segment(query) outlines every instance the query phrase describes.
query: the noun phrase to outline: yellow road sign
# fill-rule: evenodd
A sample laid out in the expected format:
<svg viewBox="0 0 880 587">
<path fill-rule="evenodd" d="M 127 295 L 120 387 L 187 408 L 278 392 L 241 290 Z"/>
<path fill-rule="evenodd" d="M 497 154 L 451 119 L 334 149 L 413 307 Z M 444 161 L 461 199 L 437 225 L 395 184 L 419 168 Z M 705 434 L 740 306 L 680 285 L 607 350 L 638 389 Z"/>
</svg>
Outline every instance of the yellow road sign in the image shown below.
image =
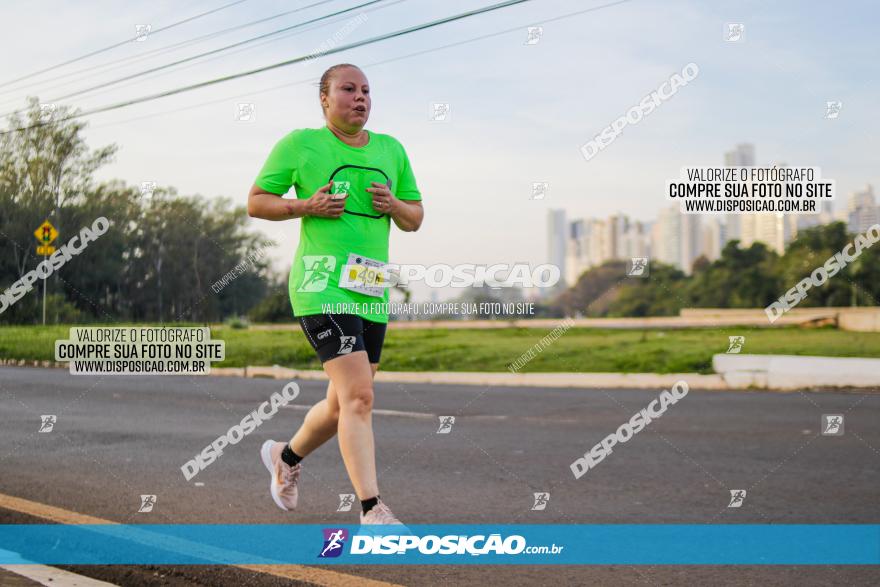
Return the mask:
<svg viewBox="0 0 880 587">
<path fill-rule="evenodd" d="M 58 233 L 54 227 L 47 219 L 34 233 L 36 238 L 45 245 L 47 245 L 54 241 L 57 237 Z"/>
<path fill-rule="evenodd" d="M 56 250 L 55 246 L 45 245 L 38 245 L 36 249 L 38 255 L 47 256 L 53 254 Z"/>
</svg>

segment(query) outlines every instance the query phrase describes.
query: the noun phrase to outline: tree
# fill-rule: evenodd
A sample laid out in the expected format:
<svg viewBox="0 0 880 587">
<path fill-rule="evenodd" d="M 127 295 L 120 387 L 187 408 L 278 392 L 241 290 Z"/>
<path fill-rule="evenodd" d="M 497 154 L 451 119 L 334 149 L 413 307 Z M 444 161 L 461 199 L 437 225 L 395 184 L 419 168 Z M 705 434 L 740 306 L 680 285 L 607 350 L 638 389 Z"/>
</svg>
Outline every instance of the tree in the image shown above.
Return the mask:
<svg viewBox="0 0 880 587">
<path fill-rule="evenodd" d="M 13 113 L 8 120 L 8 129 L 23 129 L 0 135 L 0 249 L 8 253 L 0 256 L 0 286 L 4 289 L 27 273 L 43 260 L 36 255 L 33 233 L 47 218 L 60 233 L 59 240 L 52 244 L 58 246 L 81 229 L 70 215 L 72 209 L 83 202 L 92 185 L 92 175 L 97 169 L 111 160 L 117 148 L 113 145 L 90 151 L 81 135 L 85 123 L 64 118 L 75 112 L 68 107 L 42 109 L 38 99 L 31 97 L 23 114 Z M 33 306 L 31 299 L 23 300 L 16 318 L 27 321 L 34 318 L 31 313 L 21 314 L 22 310 Z M 63 275 L 58 271 L 48 284 L 49 291 L 62 289 Z"/>
<path fill-rule="evenodd" d="M 26 116 L 13 115 L 9 120 L 10 132 L 0 136 L 0 252 L 0 292 L 37 266 L 43 257 L 36 257 L 34 231 L 47 217 L 61 233 L 54 245 L 60 247 L 101 216 L 107 218 L 111 228 L 53 273 L 50 283 L 49 317 L 59 321 L 78 319 L 119 320 L 200 321 L 217 320 L 231 314 L 242 315 L 259 302 L 268 292 L 266 249 L 273 244 L 246 230 L 248 218 L 244 205 L 236 207 L 226 198 L 208 199 L 198 196 L 180 197 L 172 187 L 157 189 L 151 199 L 118 179 L 96 185 L 92 177 L 96 169 L 112 159 L 116 146 L 90 151 L 81 135 L 84 123 L 64 119 L 72 112 L 62 107 L 52 117 L 42 121 L 38 99 L 31 99 Z M 0 315 L 0 322 L 36 322 L 40 314 L 40 297 L 31 292 Z"/>
<path fill-rule="evenodd" d="M 127 269 L 128 297 L 134 319 L 157 319 L 161 321 L 203 321 L 216 320 L 228 315 L 243 315 L 261 300 L 268 288 L 264 275 L 269 265 L 261 254 L 265 248 L 274 244 L 244 230 L 247 216 L 244 207 L 232 208 L 230 200 L 221 198 L 205 202 L 201 197 L 178 197 L 173 188 L 157 188 L 149 202 L 144 204 L 131 236 L 131 258 Z"/>
<path fill-rule="evenodd" d="M 846 225 L 840 221 L 827 225 L 814 227 L 801 232 L 790 245 L 782 260 L 782 273 L 786 291 L 803 279 L 810 276 L 815 269 L 821 266 L 831 257 L 845 248 L 852 240 L 854 235 L 848 234 Z M 877 252 L 868 249 L 861 256 L 819 287 L 813 287 L 799 305 L 803 307 L 828 306 L 869 305 L 877 304 L 871 298 L 877 298 L 870 292 L 877 289 Z M 876 278 L 871 280 L 872 275 Z"/>
<path fill-rule="evenodd" d="M 291 303 L 289 295 L 288 284 L 286 279 L 279 279 L 275 285 L 269 288 L 269 294 L 250 310 L 248 314 L 249 319 L 253 322 L 268 322 L 275 323 L 294 322 Z"/>
<path fill-rule="evenodd" d="M 608 307 L 618 294 L 618 287 L 627 280 L 626 273 L 626 264 L 623 260 L 609 261 L 598 267 L 593 268 L 581 274 L 576 283 L 556 298 L 552 305 L 560 308 L 565 316 L 574 316 L 579 314 L 606 315 Z"/>
<path fill-rule="evenodd" d="M 677 315 L 682 307 L 686 305 L 684 296 L 686 281 L 686 276 L 681 270 L 665 264 L 656 262 L 651 264 L 648 276 L 644 278 L 631 277 L 622 285 L 618 295 L 614 301 L 610 303 L 607 315 L 612 316 L 633 316 L 637 317 Z"/>
<path fill-rule="evenodd" d="M 759 242 L 755 242 L 749 248 L 739 248 L 739 241 L 734 240 L 726 244 L 719 259 L 694 274 L 684 293 L 689 307 L 745 308 L 764 307 L 776 299 L 784 292 L 778 255 Z"/>
<path fill-rule="evenodd" d="M 91 185 L 93 172 L 111 160 L 117 149 L 114 144 L 91 152 L 80 134 L 86 123 L 63 119 L 73 113 L 69 107 L 62 107 L 49 116 L 41 108 L 37 98 L 30 98 L 24 117 L 14 112 L 9 118 L 9 129 L 24 128 L 25 130 L 0 135 L 0 228 L 5 245 L 13 245 L 11 249 L 14 266 L 18 278 L 27 272 L 26 268 L 35 256 L 32 232 L 48 217 L 58 230 L 65 224 L 63 212 L 65 208 L 80 202 Z"/>
</svg>

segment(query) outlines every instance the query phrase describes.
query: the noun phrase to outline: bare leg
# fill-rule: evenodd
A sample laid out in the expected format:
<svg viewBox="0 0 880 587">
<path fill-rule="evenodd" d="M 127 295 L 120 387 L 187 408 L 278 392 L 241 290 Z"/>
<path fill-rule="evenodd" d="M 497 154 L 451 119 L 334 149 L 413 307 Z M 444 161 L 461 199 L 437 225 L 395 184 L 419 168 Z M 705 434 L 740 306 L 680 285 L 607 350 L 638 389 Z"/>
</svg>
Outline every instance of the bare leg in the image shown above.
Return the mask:
<svg viewBox="0 0 880 587">
<path fill-rule="evenodd" d="M 326 398 L 318 402 L 308 411 L 303 423 L 290 442 L 291 449 L 298 455 L 304 457 L 312 452 L 334 436 L 337 432 L 340 409 L 338 398 L 332 379 L 328 384 Z M 370 364 L 372 372 L 372 377 L 374 377 L 379 365 L 378 363 Z"/>
<path fill-rule="evenodd" d="M 350 354 L 334 358 L 324 363 L 324 369 L 331 378 L 339 403 L 338 434 L 340 449 L 348 474 L 359 500 L 369 499 L 378 495 L 373 432 L 372 426 L 373 385 L 371 368 L 366 351 L 357 351 Z"/>
</svg>

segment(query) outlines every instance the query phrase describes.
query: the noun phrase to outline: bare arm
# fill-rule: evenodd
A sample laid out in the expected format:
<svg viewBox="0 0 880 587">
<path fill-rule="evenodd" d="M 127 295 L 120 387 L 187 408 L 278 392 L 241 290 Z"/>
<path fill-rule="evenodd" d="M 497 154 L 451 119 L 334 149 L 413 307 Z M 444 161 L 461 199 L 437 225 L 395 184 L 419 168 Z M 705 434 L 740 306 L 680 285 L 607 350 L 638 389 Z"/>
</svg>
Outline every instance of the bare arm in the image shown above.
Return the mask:
<svg viewBox="0 0 880 587">
<path fill-rule="evenodd" d="M 405 231 L 416 231 L 420 228 L 424 215 L 424 210 L 422 206 L 422 202 L 418 200 L 401 200 L 395 198 L 396 202 L 392 206 L 391 213 L 391 218 L 400 230 Z"/>
<path fill-rule="evenodd" d="M 305 204 L 308 200 L 285 199 L 280 195 L 268 192 L 253 184 L 248 196 L 248 214 L 252 217 L 276 221 L 302 217 L 306 215 Z"/>
<path fill-rule="evenodd" d="M 338 218 L 343 212 L 345 204 L 343 200 L 334 199 L 329 193 L 332 182 L 320 187 L 309 199 L 302 199 L 296 198 L 286 199 L 279 195 L 266 191 L 253 184 L 248 196 L 248 214 L 252 217 L 275 221 L 299 218 L 310 215 L 334 218 Z"/>
<path fill-rule="evenodd" d="M 424 217 L 424 210 L 420 200 L 402 200 L 393 195 L 388 185 L 376 182 L 371 182 L 371 187 L 366 190 L 372 194 L 373 206 L 377 211 L 388 213 L 396 225 L 400 230 L 409 232 L 418 230 Z"/>
</svg>

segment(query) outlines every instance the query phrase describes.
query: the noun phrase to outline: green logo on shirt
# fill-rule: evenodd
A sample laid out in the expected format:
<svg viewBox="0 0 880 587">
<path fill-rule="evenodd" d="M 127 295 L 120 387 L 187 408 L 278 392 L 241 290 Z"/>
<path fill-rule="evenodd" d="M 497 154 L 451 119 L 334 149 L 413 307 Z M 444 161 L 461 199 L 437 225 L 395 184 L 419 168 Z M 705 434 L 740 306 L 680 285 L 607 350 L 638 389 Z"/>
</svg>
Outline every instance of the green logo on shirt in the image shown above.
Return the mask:
<svg viewBox="0 0 880 587">
<path fill-rule="evenodd" d="M 331 194 L 348 194 L 350 191 L 350 181 L 334 181 L 331 190 Z"/>
</svg>

